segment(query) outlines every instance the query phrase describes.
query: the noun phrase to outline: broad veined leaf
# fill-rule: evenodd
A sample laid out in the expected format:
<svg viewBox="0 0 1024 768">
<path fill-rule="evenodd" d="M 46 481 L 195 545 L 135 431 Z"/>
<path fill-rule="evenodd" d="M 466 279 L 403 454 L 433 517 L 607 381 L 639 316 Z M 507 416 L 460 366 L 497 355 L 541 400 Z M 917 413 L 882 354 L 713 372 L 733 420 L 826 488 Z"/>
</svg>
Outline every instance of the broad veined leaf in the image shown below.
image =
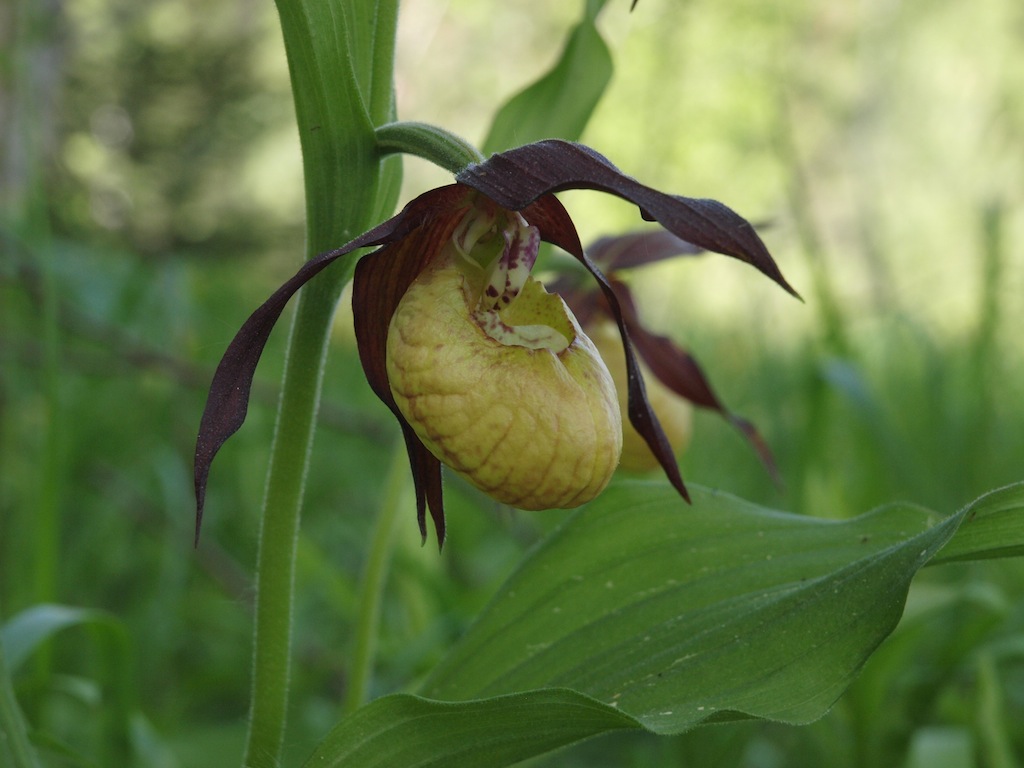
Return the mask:
<svg viewBox="0 0 1024 768">
<path fill-rule="evenodd" d="M 913 574 L 951 540 L 975 508 L 1009 511 L 1011 492 L 996 507 L 989 496 L 946 518 L 916 506 L 889 505 L 849 521 L 823 520 L 765 509 L 722 493 L 693 487 L 693 507 L 688 507 L 664 484 L 633 482 L 613 486 L 599 500 L 576 513 L 527 557 L 477 620 L 421 687 L 424 698 L 400 695 L 378 699 L 341 722 L 318 749 L 308 765 L 503 766 L 609 730 L 639 727 L 661 734 L 679 733 L 702 723 L 754 717 L 804 724 L 824 714 L 900 619 Z M 1003 538 L 998 549 L 1006 553 L 1022 543 Z M 971 544 L 972 557 L 985 557 L 983 549 Z"/>
<path fill-rule="evenodd" d="M 446 700 L 474 699 L 548 686 L 573 688 L 625 711 L 656 732 L 678 733 L 702 721 L 752 716 L 801 724 L 819 718 L 841 694 L 862 664 L 899 621 L 911 576 L 954 534 L 957 516 L 939 522 L 936 515 L 917 507 L 889 506 L 849 521 L 832 521 L 777 512 L 701 488 L 688 508 L 660 484 L 624 483 L 606 493 L 547 539 L 506 583 L 459 644 L 433 672 L 421 691 L 427 697 Z"/>
<path fill-rule="evenodd" d="M 542 690 L 497 697 L 481 701 L 444 703 L 401 694 L 380 698 L 359 709 L 332 731 L 305 764 L 310 767 L 351 766 L 374 768 L 441 766 L 448 768 L 493 768 L 514 763 L 599 733 L 641 727 L 636 720 L 606 705 L 570 690 Z"/>
<path fill-rule="evenodd" d="M 989 492 L 976 500 L 965 510 L 963 522 L 956 535 L 929 564 L 938 564 L 955 561 L 972 560 L 1024 555 L 1024 483 L 1018 483 Z"/>
<path fill-rule="evenodd" d="M 571 32 L 564 50 L 553 68 L 532 84 L 511 98 L 497 113 L 483 145 L 485 155 L 546 138 L 578 140 L 611 79 L 613 68 L 612 57 L 594 22 L 604 2 L 590 2 L 584 17 Z"/>
</svg>

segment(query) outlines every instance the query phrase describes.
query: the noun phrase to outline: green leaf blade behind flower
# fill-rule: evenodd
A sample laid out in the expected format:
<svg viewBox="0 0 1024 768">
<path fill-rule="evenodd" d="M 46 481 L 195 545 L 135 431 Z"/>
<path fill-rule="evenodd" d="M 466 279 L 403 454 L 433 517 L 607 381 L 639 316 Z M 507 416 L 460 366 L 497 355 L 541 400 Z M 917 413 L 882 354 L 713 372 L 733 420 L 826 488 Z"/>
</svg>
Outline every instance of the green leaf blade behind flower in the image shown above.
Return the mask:
<svg viewBox="0 0 1024 768">
<path fill-rule="evenodd" d="M 614 69 L 611 55 L 594 22 L 603 5 L 602 1 L 588 3 L 586 15 L 571 32 L 563 52 L 553 68 L 532 84 L 511 98 L 496 114 L 483 145 L 485 155 L 546 138 L 578 140 L 611 79 Z"/>
</svg>

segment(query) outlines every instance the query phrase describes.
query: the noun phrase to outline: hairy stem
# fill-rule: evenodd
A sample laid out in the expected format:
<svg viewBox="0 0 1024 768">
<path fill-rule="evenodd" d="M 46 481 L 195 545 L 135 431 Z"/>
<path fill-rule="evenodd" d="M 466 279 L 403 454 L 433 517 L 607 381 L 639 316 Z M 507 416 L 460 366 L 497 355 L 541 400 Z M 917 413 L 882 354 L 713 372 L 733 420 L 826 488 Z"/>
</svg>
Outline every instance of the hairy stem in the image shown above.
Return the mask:
<svg viewBox="0 0 1024 768">
<path fill-rule="evenodd" d="M 396 161 L 381 163 L 372 127 L 393 120 L 393 57 L 398 0 L 277 0 L 291 79 L 304 167 L 307 225 L 306 257 L 341 245 L 391 212 L 397 196 L 400 167 Z M 354 258 L 328 270 L 301 292 L 289 340 L 288 353 L 264 499 L 258 557 L 252 693 L 244 765 L 258 768 L 280 766 L 288 699 L 297 536 L 331 320 L 341 289 L 351 274 Z"/>
<path fill-rule="evenodd" d="M 290 653 L 296 550 L 305 479 L 321 385 L 329 326 L 333 305 L 322 296 L 304 292 L 300 297 L 291 335 L 264 502 L 259 541 L 253 658 L 253 674 L 249 729 L 244 766 L 278 766 L 286 719 L 290 671 Z"/>
</svg>

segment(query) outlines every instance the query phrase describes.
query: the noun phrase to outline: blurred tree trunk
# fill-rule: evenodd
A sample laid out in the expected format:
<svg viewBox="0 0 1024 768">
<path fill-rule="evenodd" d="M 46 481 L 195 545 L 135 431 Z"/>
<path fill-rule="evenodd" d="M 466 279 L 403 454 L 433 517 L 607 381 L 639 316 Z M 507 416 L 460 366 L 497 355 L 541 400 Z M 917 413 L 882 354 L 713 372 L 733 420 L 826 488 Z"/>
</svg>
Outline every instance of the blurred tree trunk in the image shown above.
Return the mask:
<svg viewBox="0 0 1024 768">
<path fill-rule="evenodd" d="M 65 40 L 60 28 L 63 16 L 60 0 L 16 0 L 12 3 L 0 4 L 0 50 L 5 52 L 0 60 L 0 206 L 9 222 L 25 222 L 44 212 L 44 207 L 37 208 L 33 198 L 37 195 L 42 203 L 42 170 L 57 151 L 56 122 L 62 78 L 62 65 L 65 55 Z"/>
</svg>

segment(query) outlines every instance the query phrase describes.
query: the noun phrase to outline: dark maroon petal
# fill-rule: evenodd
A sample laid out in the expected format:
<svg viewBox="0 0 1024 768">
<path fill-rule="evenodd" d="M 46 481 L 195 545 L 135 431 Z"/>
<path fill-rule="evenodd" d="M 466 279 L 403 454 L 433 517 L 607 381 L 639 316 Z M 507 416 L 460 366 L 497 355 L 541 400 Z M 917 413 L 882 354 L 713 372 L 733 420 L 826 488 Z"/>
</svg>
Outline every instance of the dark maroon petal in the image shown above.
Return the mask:
<svg viewBox="0 0 1024 768">
<path fill-rule="evenodd" d="M 725 418 L 747 438 L 776 484 L 781 482 L 774 458 L 767 444 L 752 423 L 730 412 L 719 399 L 697 361 L 692 355 L 669 338 L 649 332 L 641 325 L 635 304 L 627 287 L 619 281 L 611 280 L 612 288 L 618 298 L 625 321 L 637 351 L 652 373 L 669 389 L 698 406 L 715 411 Z"/>
<path fill-rule="evenodd" d="M 194 479 L 197 509 L 195 534 L 197 543 L 203 514 L 206 486 L 211 464 L 216 454 L 225 441 L 240 428 L 246 416 L 252 382 L 257 364 L 269 337 L 287 302 L 303 285 L 336 260 L 360 248 L 388 243 L 401 238 L 411 230 L 443 211 L 449 209 L 465 196 L 465 189 L 452 185 L 423 194 L 407 205 L 399 214 L 365 233 L 338 249 L 321 254 L 308 261 L 263 304 L 248 318 L 229 345 L 214 375 L 197 437 L 194 465 Z"/>
<path fill-rule="evenodd" d="M 665 230 L 651 230 L 634 232 L 619 236 L 602 237 L 590 245 L 587 249 L 588 256 L 607 273 L 620 269 L 635 267 L 678 256 L 704 254 L 706 250 Z"/>
<path fill-rule="evenodd" d="M 449 241 L 466 208 L 449 206 L 448 210 L 435 213 L 434 217 L 422 223 L 420 227 L 361 261 L 356 265 L 352 298 L 354 326 L 360 358 L 368 381 L 375 394 L 390 408 L 402 427 L 414 479 L 417 504 L 417 513 L 421 534 L 426 537 L 425 514 L 428 507 L 434 523 L 439 545 L 443 545 L 445 530 L 440 463 L 424 446 L 399 410 L 392 394 L 386 368 L 386 344 L 390 321 L 401 299 L 423 268 Z M 466 199 L 468 190 L 462 187 L 455 203 Z"/>
<path fill-rule="evenodd" d="M 425 545 L 427 537 L 426 514 L 428 507 L 434 524 L 439 550 L 443 547 L 446 534 L 446 528 L 443 501 L 441 463 L 422 443 L 411 426 L 399 415 L 399 419 L 405 441 L 413 476 L 417 507 L 417 521 L 422 541 Z"/>
<path fill-rule="evenodd" d="M 628 414 L 631 424 L 644 439 L 664 470 L 669 480 L 683 498 L 689 501 L 689 496 L 679 470 L 674 453 L 648 400 L 643 380 L 616 295 L 607 279 L 598 268 L 585 254 L 572 221 L 562 205 L 553 195 L 547 195 L 526 207 L 522 212 L 525 219 L 540 230 L 542 238 L 574 256 L 593 276 L 599 285 L 610 310 L 620 329 L 626 358 L 628 397 Z"/>
<path fill-rule="evenodd" d="M 714 200 L 690 198 L 665 194 L 643 185 L 620 171 L 602 155 L 584 145 L 553 139 L 548 139 L 494 155 L 482 163 L 470 165 L 456 176 L 457 181 L 478 190 L 505 208 L 522 210 L 545 194 L 568 189 L 594 189 L 619 196 L 638 205 L 645 219 L 658 222 L 675 235 L 701 248 L 732 256 L 752 265 L 793 295 L 799 297 L 786 280 L 751 224 L 728 207 Z"/>
</svg>

